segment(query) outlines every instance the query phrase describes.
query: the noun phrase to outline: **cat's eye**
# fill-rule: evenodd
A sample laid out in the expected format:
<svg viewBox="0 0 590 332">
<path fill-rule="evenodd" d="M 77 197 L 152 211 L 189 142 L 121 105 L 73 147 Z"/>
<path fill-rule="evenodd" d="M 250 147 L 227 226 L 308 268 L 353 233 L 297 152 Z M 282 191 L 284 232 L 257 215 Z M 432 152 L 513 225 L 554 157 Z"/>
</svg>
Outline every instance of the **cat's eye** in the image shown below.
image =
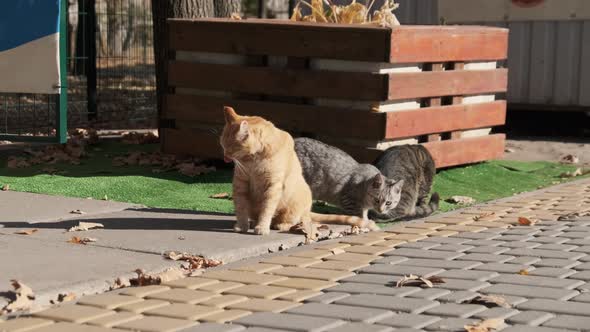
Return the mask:
<svg viewBox="0 0 590 332">
<path fill-rule="evenodd" d="M 388 206 L 389 206 L 393 203 L 391 201 L 387 201 L 386 204 Z"/>
</svg>

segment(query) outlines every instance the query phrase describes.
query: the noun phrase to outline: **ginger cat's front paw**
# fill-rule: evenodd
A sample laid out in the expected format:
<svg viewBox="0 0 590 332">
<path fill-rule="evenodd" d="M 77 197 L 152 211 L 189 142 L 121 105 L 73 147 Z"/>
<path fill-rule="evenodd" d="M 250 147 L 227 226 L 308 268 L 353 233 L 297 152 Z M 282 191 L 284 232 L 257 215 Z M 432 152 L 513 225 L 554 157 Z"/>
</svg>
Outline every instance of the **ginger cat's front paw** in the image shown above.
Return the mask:
<svg viewBox="0 0 590 332">
<path fill-rule="evenodd" d="M 372 231 L 379 231 L 380 229 L 380 227 L 372 220 L 367 219 L 364 223 L 364 228 L 367 228 L 371 230 Z"/>
<path fill-rule="evenodd" d="M 243 233 L 247 233 L 249 229 L 249 224 L 245 224 L 237 222 L 236 221 L 233 228 L 235 232 Z"/>
<path fill-rule="evenodd" d="M 270 234 L 270 229 L 271 228 L 258 225 L 254 229 L 254 233 L 260 235 L 266 235 Z"/>
</svg>

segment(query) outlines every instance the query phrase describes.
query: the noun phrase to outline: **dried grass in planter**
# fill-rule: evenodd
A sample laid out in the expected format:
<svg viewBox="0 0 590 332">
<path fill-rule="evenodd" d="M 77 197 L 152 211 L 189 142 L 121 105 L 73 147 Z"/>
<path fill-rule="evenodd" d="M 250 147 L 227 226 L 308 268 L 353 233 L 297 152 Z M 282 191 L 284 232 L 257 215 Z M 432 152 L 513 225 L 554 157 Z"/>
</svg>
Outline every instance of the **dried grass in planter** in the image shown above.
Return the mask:
<svg viewBox="0 0 590 332">
<path fill-rule="evenodd" d="M 393 11 L 400 6 L 392 0 L 387 0 L 380 9 L 372 11 L 375 0 L 367 0 L 366 4 L 351 0 L 351 3 L 347 5 L 337 5 L 331 0 L 300 0 L 294 9 L 291 20 L 294 21 L 345 24 L 372 24 L 387 27 L 399 26 L 400 24 Z M 308 15 L 303 15 L 302 10 L 303 7 L 306 7 L 312 12 Z"/>
</svg>

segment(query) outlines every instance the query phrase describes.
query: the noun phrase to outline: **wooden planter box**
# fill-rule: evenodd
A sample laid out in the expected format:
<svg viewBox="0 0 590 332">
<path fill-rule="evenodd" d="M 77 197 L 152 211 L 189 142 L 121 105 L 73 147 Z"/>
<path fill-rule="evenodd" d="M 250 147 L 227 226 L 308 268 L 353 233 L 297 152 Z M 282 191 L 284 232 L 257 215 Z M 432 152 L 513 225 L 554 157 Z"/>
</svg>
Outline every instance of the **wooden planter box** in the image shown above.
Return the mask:
<svg viewBox="0 0 590 332">
<path fill-rule="evenodd" d="M 340 147 L 362 162 L 372 162 L 381 150 L 396 144 L 421 143 L 432 153 L 439 168 L 498 158 L 503 154 L 505 135 L 489 133 L 491 127 L 504 124 L 506 103 L 495 99 L 495 93 L 505 92 L 507 87 L 507 69 L 497 68 L 496 62 L 507 57 L 508 29 L 466 26 L 403 26 L 392 29 L 361 25 L 333 25 L 271 20 L 225 20 L 221 19 L 179 20 L 169 20 L 169 47 L 173 56 L 168 63 L 169 92 L 161 115 L 163 152 L 220 158 L 221 154 L 218 138 L 223 121 L 222 105 L 232 105 L 240 114 L 263 116 L 294 135 L 310 136 Z"/>
</svg>

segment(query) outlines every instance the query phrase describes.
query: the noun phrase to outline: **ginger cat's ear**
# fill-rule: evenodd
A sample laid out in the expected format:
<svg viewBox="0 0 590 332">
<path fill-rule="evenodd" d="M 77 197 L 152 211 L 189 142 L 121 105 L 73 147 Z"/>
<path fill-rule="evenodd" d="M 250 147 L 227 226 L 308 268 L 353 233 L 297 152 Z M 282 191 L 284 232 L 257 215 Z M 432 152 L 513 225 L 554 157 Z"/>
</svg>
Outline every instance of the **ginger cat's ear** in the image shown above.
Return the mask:
<svg viewBox="0 0 590 332">
<path fill-rule="evenodd" d="M 226 123 L 229 123 L 234 122 L 238 119 L 238 115 L 232 107 L 226 106 L 224 108 L 224 114 Z"/>
<path fill-rule="evenodd" d="M 244 140 L 248 138 L 249 134 L 249 125 L 247 121 L 242 121 L 240 124 L 240 128 L 236 136 L 237 139 L 240 140 Z"/>
</svg>

